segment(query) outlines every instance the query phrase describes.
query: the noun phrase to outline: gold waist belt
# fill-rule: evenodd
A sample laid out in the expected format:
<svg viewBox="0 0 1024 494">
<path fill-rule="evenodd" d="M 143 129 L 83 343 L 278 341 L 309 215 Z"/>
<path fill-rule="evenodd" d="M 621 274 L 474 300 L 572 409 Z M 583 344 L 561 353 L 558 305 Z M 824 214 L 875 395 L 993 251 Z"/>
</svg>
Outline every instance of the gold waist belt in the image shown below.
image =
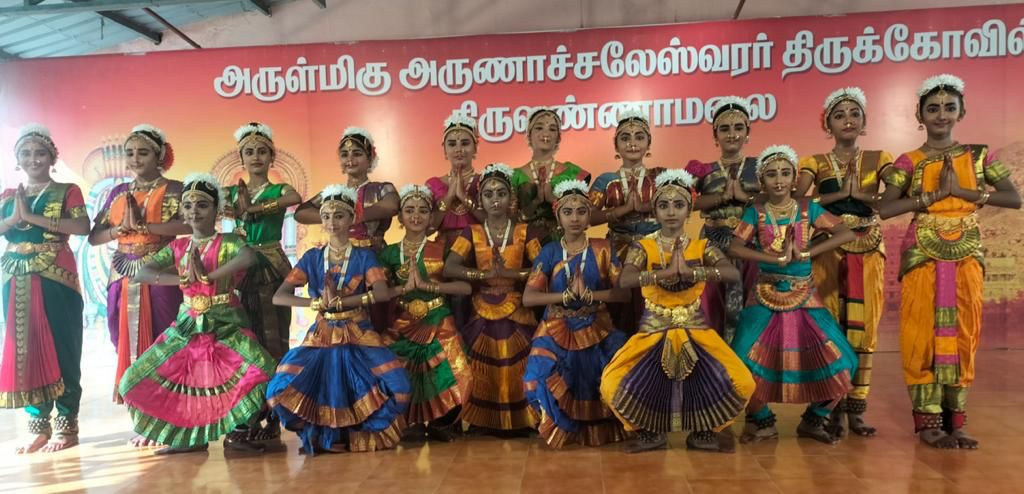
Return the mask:
<svg viewBox="0 0 1024 494">
<path fill-rule="evenodd" d="M 204 295 L 195 295 L 191 296 L 187 295 L 184 296 L 184 303 L 188 305 L 196 312 L 201 314 L 207 312 L 215 306 L 229 304 L 231 300 L 232 294 L 219 294 L 214 296 Z"/>
<path fill-rule="evenodd" d="M 440 296 L 427 301 L 416 299 L 408 301 L 399 301 L 399 306 L 403 308 L 409 315 L 418 320 L 424 317 L 432 310 L 442 306 L 444 303 L 444 297 Z"/>
<path fill-rule="evenodd" d="M 585 317 L 596 313 L 606 308 L 603 302 L 574 309 L 569 308 L 562 305 L 550 305 L 548 315 L 553 318 Z"/>
<path fill-rule="evenodd" d="M 7 249 L 8 252 L 13 252 L 24 255 L 47 252 L 58 252 L 69 245 L 65 242 L 48 242 L 44 243 L 22 242 L 20 243 L 12 243 L 8 244 Z"/>
<path fill-rule="evenodd" d="M 718 228 L 727 227 L 731 229 L 735 229 L 740 223 L 740 219 L 736 217 L 731 217 L 727 218 L 719 218 L 721 219 L 707 218 L 705 220 L 705 225 L 709 227 Z"/>
<path fill-rule="evenodd" d="M 136 243 L 132 244 L 118 244 L 117 249 L 118 252 L 140 256 L 144 256 L 159 250 L 164 246 L 162 244 L 142 243 Z"/>
<path fill-rule="evenodd" d="M 699 299 L 689 304 L 670 307 L 660 305 L 645 299 L 645 308 L 648 312 L 657 317 L 666 320 L 672 324 L 677 326 L 686 327 L 700 311 L 700 301 Z"/>
<path fill-rule="evenodd" d="M 327 320 L 337 320 L 354 319 L 365 318 L 365 311 L 362 307 L 340 312 L 321 312 L 322 317 Z"/>
<path fill-rule="evenodd" d="M 847 227 L 853 229 L 857 229 L 869 227 L 877 224 L 877 216 L 871 215 L 873 216 L 863 217 L 851 214 L 842 214 L 840 218 Z"/>
</svg>

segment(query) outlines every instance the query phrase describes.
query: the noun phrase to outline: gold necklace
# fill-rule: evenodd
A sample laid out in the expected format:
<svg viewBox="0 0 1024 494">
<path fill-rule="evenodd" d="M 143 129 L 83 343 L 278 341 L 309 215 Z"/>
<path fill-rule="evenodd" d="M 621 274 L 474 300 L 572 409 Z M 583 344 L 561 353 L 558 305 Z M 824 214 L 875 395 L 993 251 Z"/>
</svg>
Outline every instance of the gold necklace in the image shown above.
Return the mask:
<svg viewBox="0 0 1024 494">
<path fill-rule="evenodd" d="M 741 155 L 733 159 L 729 159 L 721 158 L 718 160 L 720 165 L 726 166 L 730 166 L 735 165 L 741 163 L 745 160 L 745 157 Z"/>
<path fill-rule="evenodd" d="M 545 161 L 532 160 L 527 164 L 531 170 L 535 183 L 541 183 L 538 171 L 538 167 L 546 167 L 546 176 L 544 183 L 549 183 L 554 173 L 554 168 L 557 163 L 553 157 L 549 160 Z"/>
<path fill-rule="evenodd" d="M 834 150 L 829 152 L 828 160 L 833 172 L 833 175 L 841 188 L 843 185 L 843 181 L 851 166 L 855 168 L 855 175 L 859 177 L 860 172 L 859 167 L 863 153 L 856 147 L 853 155 L 849 160 L 845 161 L 840 159 Z"/>
<path fill-rule="evenodd" d="M 773 239 L 769 247 L 776 252 L 781 252 L 784 245 L 787 227 L 792 225 L 795 220 L 797 209 L 797 204 L 795 200 L 791 198 L 785 206 L 776 206 L 770 203 L 766 203 L 766 208 L 769 214 L 768 217 L 770 227 L 773 233 Z M 779 225 L 778 217 L 788 217 L 787 225 Z"/>
<path fill-rule="evenodd" d="M 935 147 L 931 145 L 927 141 L 921 146 L 923 150 L 924 149 L 929 149 L 935 152 L 933 153 L 926 153 L 930 155 L 935 155 L 944 154 L 960 146 L 960 144 L 958 141 L 954 141 L 951 145 L 941 148 Z"/>
<path fill-rule="evenodd" d="M 164 178 L 163 176 L 158 176 L 157 178 L 151 181 L 143 181 L 140 177 L 136 177 L 129 187 L 134 191 L 150 191 L 156 188 L 160 184 L 161 184 Z"/>
</svg>

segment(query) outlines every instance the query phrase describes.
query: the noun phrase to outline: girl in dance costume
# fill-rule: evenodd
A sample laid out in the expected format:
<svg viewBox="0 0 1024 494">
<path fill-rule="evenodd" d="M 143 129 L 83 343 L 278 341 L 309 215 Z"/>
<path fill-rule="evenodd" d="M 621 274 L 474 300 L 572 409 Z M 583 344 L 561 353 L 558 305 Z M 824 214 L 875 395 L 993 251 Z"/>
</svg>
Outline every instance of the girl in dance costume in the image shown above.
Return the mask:
<svg viewBox="0 0 1024 494">
<path fill-rule="evenodd" d="M 317 197 L 323 228 L 330 237 L 326 246 L 308 250 L 288 275 L 274 297 L 275 304 L 311 308 L 319 313 L 301 345 L 290 350 L 281 361 L 268 389 L 268 401 L 287 429 L 298 433 L 304 452 L 311 455 L 317 452 L 368 451 L 391 448 L 399 442 L 405 424 L 404 417 L 410 401 L 410 384 L 402 365 L 370 322 L 367 308 L 375 303 L 388 302 L 389 292 L 385 274 L 372 250 L 354 246 L 348 237 L 356 211 L 356 190 L 342 185 L 331 185 Z M 294 289 L 306 285 L 311 298 L 295 296 Z"/>
</svg>

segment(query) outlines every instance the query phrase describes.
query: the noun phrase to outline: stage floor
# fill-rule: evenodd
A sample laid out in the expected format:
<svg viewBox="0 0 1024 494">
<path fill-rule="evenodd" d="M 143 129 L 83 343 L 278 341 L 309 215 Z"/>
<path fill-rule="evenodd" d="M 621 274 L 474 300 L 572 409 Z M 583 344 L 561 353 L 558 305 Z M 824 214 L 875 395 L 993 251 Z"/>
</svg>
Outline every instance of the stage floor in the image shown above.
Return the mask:
<svg viewBox="0 0 1024 494">
<path fill-rule="evenodd" d="M 1022 492 L 1024 475 L 1024 351 L 983 351 L 978 355 L 978 382 L 970 396 L 969 430 L 983 442 L 979 451 L 935 451 L 918 444 L 912 432 L 909 402 L 899 373 L 899 354 L 885 353 L 875 357 L 874 388 L 867 417 L 880 430 L 876 438 L 850 438 L 833 447 L 794 437 L 801 406 L 777 406 L 781 439 L 767 444 L 740 446 L 734 455 L 691 453 L 684 449 L 682 434 L 671 435 L 671 449 L 627 456 L 618 445 L 552 451 L 535 439 L 503 440 L 475 436 L 444 444 L 432 443 L 376 453 L 325 455 L 310 458 L 297 454 L 297 440 L 290 433 L 285 441 L 287 451 L 255 456 L 226 453 L 218 442 L 208 452 L 158 458 L 148 451 L 137 451 L 125 445 L 132 435 L 126 411 L 110 402 L 113 374 L 111 351 L 101 345 L 89 344 L 83 362 L 85 392 L 81 415 L 82 445 L 57 454 L 14 455 L 14 446 L 26 438 L 25 414 L 21 411 L 0 411 L 0 493 L 117 492 L 235 492 L 440 493 L 510 494 L 519 493 L 599 494 L 646 492 L 661 494 L 682 493 L 835 493 L 964 493 L 973 494 Z"/>
</svg>

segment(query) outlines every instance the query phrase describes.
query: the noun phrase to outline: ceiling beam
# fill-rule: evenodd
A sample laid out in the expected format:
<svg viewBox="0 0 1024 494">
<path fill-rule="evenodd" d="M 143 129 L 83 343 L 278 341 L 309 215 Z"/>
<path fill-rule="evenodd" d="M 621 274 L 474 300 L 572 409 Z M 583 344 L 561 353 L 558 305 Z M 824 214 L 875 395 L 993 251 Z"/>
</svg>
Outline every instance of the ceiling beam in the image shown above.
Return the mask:
<svg viewBox="0 0 1024 494">
<path fill-rule="evenodd" d="M 42 15 L 65 14 L 87 12 L 111 11 L 184 5 L 215 3 L 222 3 L 226 0 L 88 0 L 80 2 L 64 3 L 43 3 L 35 5 L 26 5 L 7 7 L 0 7 L 0 17 L 13 17 L 31 15 Z M 251 3 L 256 0 L 250 0 Z"/>
<path fill-rule="evenodd" d="M 0 61 L 7 60 L 12 60 L 19 59 L 20 57 L 16 55 L 10 53 L 2 49 L 0 49 Z"/>
<path fill-rule="evenodd" d="M 201 49 L 201 46 L 175 26 L 151 9 L 144 7 L 143 11 L 152 17 L 162 25 L 180 37 L 194 48 L 197 49 Z"/>
<path fill-rule="evenodd" d="M 99 11 L 97 14 L 125 28 L 135 32 L 142 36 L 151 40 L 154 44 L 159 45 L 162 41 L 162 33 L 152 30 L 146 26 L 141 24 L 126 16 L 117 12 L 111 11 Z"/>
<path fill-rule="evenodd" d="M 321 9 L 325 9 L 326 7 L 326 0 L 313 0 L 313 4 L 314 3 Z"/>
<path fill-rule="evenodd" d="M 734 12 L 732 19 L 738 19 L 740 15 L 745 4 L 745 0 L 739 0 L 738 4 Z"/>
<path fill-rule="evenodd" d="M 271 13 L 269 6 L 265 2 L 261 0 L 246 0 L 245 4 L 246 3 L 253 7 L 264 15 L 270 17 Z"/>
</svg>

